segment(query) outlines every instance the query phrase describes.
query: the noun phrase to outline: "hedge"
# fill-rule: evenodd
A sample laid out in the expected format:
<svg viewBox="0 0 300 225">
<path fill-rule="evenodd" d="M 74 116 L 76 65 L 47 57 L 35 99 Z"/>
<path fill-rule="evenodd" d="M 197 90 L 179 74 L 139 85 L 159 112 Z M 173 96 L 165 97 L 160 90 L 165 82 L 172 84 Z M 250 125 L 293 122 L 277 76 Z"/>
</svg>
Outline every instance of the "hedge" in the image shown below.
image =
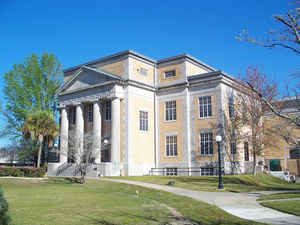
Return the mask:
<svg viewBox="0 0 300 225">
<path fill-rule="evenodd" d="M 4 197 L 2 190 L 0 188 L 0 225 L 8 225 L 10 220 L 10 218 L 7 214 L 8 208 L 8 204 L 5 198 Z"/>
<path fill-rule="evenodd" d="M 46 169 L 44 168 L 25 167 L 0 167 L 0 177 L 6 176 L 21 177 L 44 177 L 45 173 L 46 173 Z"/>
</svg>

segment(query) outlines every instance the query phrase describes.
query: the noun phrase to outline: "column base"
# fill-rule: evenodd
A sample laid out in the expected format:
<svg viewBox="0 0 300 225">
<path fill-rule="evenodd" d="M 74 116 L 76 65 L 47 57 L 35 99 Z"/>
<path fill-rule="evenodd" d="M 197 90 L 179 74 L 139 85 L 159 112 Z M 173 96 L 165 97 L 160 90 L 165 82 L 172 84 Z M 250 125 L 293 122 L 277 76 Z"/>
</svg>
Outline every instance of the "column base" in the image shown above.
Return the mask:
<svg viewBox="0 0 300 225">
<path fill-rule="evenodd" d="M 88 166 L 87 177 L 96 178 L 96 177 L 105 176 L 124 176 L 125 174 L 123 164 L 119 163 L 116 163 L 108 162 L 106 163 L 92 164 Z M 62 177 L 73 176 L 80 176 L 80 172 L 76 170 L 76 165 L 71 163 L 49 163 L 48 166 L 47 175 L 50 176 Z"/>
</svg>

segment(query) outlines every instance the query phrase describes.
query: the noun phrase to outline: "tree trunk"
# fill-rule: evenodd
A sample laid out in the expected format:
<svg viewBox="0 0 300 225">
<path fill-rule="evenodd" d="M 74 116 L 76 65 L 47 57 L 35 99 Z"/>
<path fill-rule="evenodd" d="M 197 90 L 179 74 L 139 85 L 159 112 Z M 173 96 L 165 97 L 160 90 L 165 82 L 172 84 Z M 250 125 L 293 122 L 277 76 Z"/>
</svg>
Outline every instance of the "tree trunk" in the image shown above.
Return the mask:
<svg viewBox="0 0 300 225">
<path fill-rule="evenodd" d="M 253 175 L 256 175 L 256 152 L 254 149 L 253 154 Z"/>
<path fill-rule="evenodd" d="M 43 137 L 42 135 L 39 135 L 38 140 L 39 144 L 38 155 L 37 164 L 37 168 L 40 168 L 41 154 L 42 151 Z"/>
<path fill-rule="evenodd" d="M 80 182 L 81 184 L 85 184 L 86 180 L 85 177 L 86 179 L 86 171 L 81 171 L 81 177 Z"/>
</svg>

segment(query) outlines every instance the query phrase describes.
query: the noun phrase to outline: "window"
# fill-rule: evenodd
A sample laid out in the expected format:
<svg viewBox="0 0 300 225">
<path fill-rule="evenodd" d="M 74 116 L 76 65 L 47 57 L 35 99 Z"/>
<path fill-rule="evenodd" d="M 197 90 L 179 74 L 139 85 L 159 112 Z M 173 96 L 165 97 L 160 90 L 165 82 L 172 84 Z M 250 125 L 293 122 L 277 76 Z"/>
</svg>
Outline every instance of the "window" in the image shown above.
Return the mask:
<svg viewBox="0 0 300 225">
<path fill-rule="evenodd" d="M 213 134 L 212 132 L 209 132 L 205 133 L 200 133 L 200 155 L 205 156 L 214 154 L 213 153 Z"/>
<path fill-rule="evenodd" d="M 236 141 L 235 143 L 234 141 L 230 143 L 231 154 L 233 155 L 236 154 Z"/>
<path fill-rule="evenodd" d="M 148 70 L 142 67 L 139 69 L 139 73 L 145 76 L 147 76 L 148 72 Z"/>
<path fill-rule="evenodd" d="M 111 145 L 107 145 L 102 149 L 101 150 L 101 162 L 108 162 L 112 161 L 109 159 L 111 158 L 110 155 L 110 151 Z"/>
<path fill-rule="evenodd" d="M 140 130 L 143 131 L 148 131 L 148 112 L 144 111 L 140 111 Z"/>
<path fill-rule="evenodd" d="M 177 156 L 177 137 L 176 135 L 174 136 L 166 136 L 166 156 L 170 157 Z"/>
<path fill-rule="evenodd" d="M 211 100 L 211 96 L 202 96 L 204 97 L 199 97 L 199 117 L 202 118 L 211 117 L 212 115 L 212 109 Z"/>
<path fill-rule="evenodd" d="M 169 101 L 165 103 L 165 111 L 166 121 L 172 121 L 176 120 L 176 100 L 172 100 L 174 101 Z"/>
<path fill-rule="evenodd" d="M 93 122 L 93 105 L 91 104 L 90 103 L 87 107 L 88 122 L 91 123 Z"/>
<path fill-rule="evenodd" d="M 243 122 L 245 125 L 248 121 L 248 116 L 246 103 L 243 103 L 242 106 L 242 116 Z"/>
<path fill-rule="evenodd" d="M 176 70 L 169 70 L 171 71 L 166 71 L 165 74 L 165 78 L 169 78 L 177 76 L 176 75 Z"/>
<path fill-rule="evenodd" d="M 166 168 L 166 175 L 169 176 L 177 176 L 178 175 L 177 170 L 177 168 Z"/>
<path fill-rule="evenodd" d="M 245 161 L 249 161 L 249 146 L 248 142 L 244 142 L 244 156 L 245 160 L 244 158 Z"/>
<path fill-rule="evenodd" d="M 111 102 L 110 101 L 106 101 L 105 104 L 105 119 L 109 121 L 110 119 L 111 121 Z"/>
<path fill-rule="evenodd" d="M 231 95 L 231 97 L 229 97 L 228 102 L 229 112 L 229 116 L 230 118 L 234 118 L 235 116 L 234 100 L 234 99 Z"/>
<path fill-rule="evenodd" d="M 76 107 L 71 107 L 70 110 L 70 120 L 71 124 L 75 124 L 76 122 Z"/>
<path fill-rule="evenodd" d="M 210 176 L 214 175 L 214 169 L 212 168 L 200 168 L 200 175 L 203 176 Z"/>
</svg>

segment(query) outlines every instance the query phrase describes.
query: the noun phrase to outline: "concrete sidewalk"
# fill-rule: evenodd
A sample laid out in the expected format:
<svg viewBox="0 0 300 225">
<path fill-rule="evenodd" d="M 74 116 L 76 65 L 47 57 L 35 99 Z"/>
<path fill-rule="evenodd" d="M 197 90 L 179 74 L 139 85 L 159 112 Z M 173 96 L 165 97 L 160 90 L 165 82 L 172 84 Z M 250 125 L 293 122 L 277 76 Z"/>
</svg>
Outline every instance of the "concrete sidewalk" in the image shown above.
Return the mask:
<svg viewBox="0 0 300 225">
<path fill-rule="evenodd" d="M 188 197 L 218 206 L 222 209 L 231 214 L 244 219 L 251 220 L 264 223 L 282 225 L 300 225 L 300 217 L 284 213 L 268 208 L 262 206 L 255 200 L 262 195 L 259 193 L 243 193 L 221 192 L 203 192 L 190 190 L 168 186 L 132 181 L 125 180 L 109 179 L 103 178 L 102 180 L 114 182 L 123 183 L 141 186 L 154 189 L 161 190 Z M 268 192 L 270 193 L 274 193 L 274 192 Z M 269 193 L 267 192 L 263 192 L 264 193 Z"/>
</svg>

